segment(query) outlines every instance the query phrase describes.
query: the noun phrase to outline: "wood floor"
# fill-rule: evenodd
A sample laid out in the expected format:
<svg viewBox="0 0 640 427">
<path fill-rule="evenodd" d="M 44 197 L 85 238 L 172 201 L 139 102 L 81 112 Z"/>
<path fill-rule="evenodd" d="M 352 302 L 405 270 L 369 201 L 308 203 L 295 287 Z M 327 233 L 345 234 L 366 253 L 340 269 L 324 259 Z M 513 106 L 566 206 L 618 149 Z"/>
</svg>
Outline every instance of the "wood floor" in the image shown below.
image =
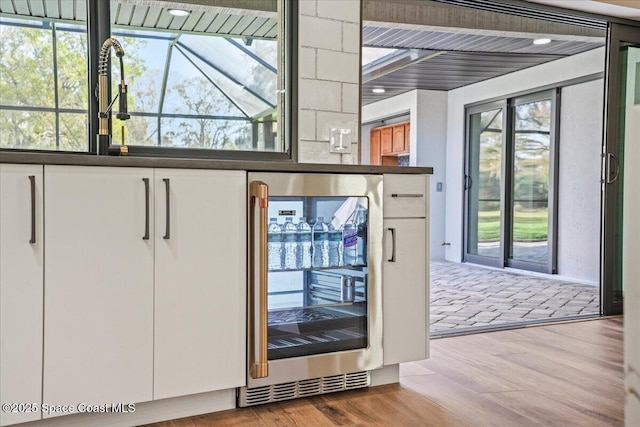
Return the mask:
<svg viewBox="0 0 640 427">
<path fill-rule="evenodd" d="M 622 336 L 622 317 L 560 324 L 432 340 L 430 360 L 401 365 L 401 384 L 377 387 L 223 412 L 171 421 L 154 425 L 160 427 L 227 426 L 488 426 L 510 427 L 535 426 L 622 426 L 624 394 L 622 385 L 623 361 Z"/>
</svg>

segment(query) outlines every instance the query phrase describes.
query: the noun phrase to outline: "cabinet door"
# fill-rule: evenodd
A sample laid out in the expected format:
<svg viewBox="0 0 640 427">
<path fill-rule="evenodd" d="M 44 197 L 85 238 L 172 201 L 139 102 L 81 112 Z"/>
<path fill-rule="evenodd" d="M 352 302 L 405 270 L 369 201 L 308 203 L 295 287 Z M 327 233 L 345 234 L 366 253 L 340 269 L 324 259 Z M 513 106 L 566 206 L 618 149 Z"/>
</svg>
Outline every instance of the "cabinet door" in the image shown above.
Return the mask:
<svg viewBox="0 0 640 427">
<path fill-rule="evenodd" d="M 428 268 L 427 249 L 428 241 L 426 220 L 422 218 L 414 219 L 384 219 L 385 247 L 385 254 L 383 266 L 383 341 L 384 365 L 425 359 L 428 355 L 428 324 L 429 320 L 428 309 Z"/>
<path fill-rule="evenodd" d="M 153 195 L 153 169 L 92 167 L 45 166 L 45 241 L 45 278 L 44 373 L 43 400 L 50 404 L 101 404 L 113 402 L 144 402 L 152 399 L 153 334 L 153 239 L 144 240 L 147 220 L 153 231 L 153 213 L 146 209 L 145 179 L 149 179 L 149 192 Z"/>
<path fill-rule="evenodd" d="M 2 403 L 20 403 L 39 404 L 41 400 L 42 378 L 43 288 L 43 229 L 42 224 L 43 204 L 42 183 L 43 167 L 39 165 L 22 165 L 0 164 L 0 387 L 0 396 Z M 0 411 L 0 422 L 2 426 L 40 419 L 40 412 L 16 413 Z"/>
<path fill-rule="evenodd" d="M 375 129 L 371 131 L 370 138 L 370 165 L 381 165 L 381 134 L 380 130 Z"/>
<path fill-rule="evenodd" d="M 410 150 L 410 123 L 408 122 L 404 124 L 404 152 L 409 152 Z"/>
<path fill-rule="evenodd" d="M 405 131 L 404 124 L 401 124 L 393 126 L 393 136 L 392 151 L 395 153 L 400 153 L 405 151 Z"/>
<path fill-rule="evenodd" d="M 381 154 L 383 155 L 392 153 L 393 150 L 392 145 L 393 133 L 391 127 L 386 127 L 381 129 Z"/>
<path fill-rule="evenodd" d="M 245 384 L 246 370 L 245 354 L 246 337 L 246 173 L 240 171 L 155 170 L 156 202 L 155 318 L 154 367 L 154 399 L 158 399 L 241 386 Z M 167 205 L 167 188 L 170 200 Z"/>
</svg>

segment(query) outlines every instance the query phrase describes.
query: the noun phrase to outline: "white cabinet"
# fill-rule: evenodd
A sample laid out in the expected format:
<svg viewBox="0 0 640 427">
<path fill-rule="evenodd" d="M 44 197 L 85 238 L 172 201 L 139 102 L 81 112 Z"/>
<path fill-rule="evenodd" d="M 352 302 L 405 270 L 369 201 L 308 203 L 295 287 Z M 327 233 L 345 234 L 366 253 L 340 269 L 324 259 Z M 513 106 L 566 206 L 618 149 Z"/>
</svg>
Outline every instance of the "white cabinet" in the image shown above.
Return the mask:
<svg viewBox="0 0 640 427">
<path fill-rule="evenodd" d="M 155 288 L 154 399 L 158 399 L 241 386 L 245 384 L 246 310 L 246 173 L 241 171 L 183 170 L 155 169 L 155 187 L 156 191 L 155 206 L 156 219 L 155 236 Z"/>
<path fill-rule="evenodd" d="M 625 410 L 625 426 L 635 426 L 640 425 L 640 402 L 638 398 L 640 391 L 640 284 L 638 280 L 640 276 L 640 264 L 637 257 L 640 252 L 640 223 L 637 218 L 640 211 L 640 169 L 637 165 L 640 160 L 640 148 L 637 143 L 640 139 L 640 104 L 629 107 L 627 116 L 624 175 L 623 245 L 624 327 L 625 377 L 625 385 L 628 391 Z"/>
<path fill-rule="evenodd" d="M 0 402 L 5 403 L 18 403 L 37 404 L 41 403 L 42 377 L 43 287 L 43 229 L 42 224 L 43 206 L 42 199 L 43 167 L 39 165 L 22 165 L 0 164 Z M 9 412 L 1 411 L 0 424 L 3 426 L 40 419 L 40 412 Z"/>
<path fill-rule="evenodd" d="M 429 347 L 429 290 L 428 177 L 424 175 L 384 175 L 383 219 L 385 251 L 383 266 L 383 341 L 384 365 L 389 365 L 428 358 Z"/>
<path fill-rule="evenodd" d="M 153 239 L 144 240 L 146 221 L 153 230 L 153 211 L 146 209 L 145 180 L 149 180 L 149 193 L 153 194 L 153 169 L 134 168 L 45 166 L 45 262 L 44 369 L 43 400 L 49 404 L 103 404 L 113 402 L 144 402 L 152 399 L 153 385 Z"/>
</svg>

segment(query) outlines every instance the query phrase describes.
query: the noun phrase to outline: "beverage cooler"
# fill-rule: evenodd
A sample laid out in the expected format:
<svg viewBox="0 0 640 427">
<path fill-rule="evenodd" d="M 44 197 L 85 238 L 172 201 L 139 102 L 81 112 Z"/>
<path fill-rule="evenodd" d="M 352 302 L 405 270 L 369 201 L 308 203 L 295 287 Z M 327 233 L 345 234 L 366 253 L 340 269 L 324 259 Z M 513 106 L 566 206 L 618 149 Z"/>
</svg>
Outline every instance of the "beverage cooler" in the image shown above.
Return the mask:
<svg viewBox="0 0 640 427">
<path fill-rule="evenodd" d="M 382 177 L 374 175 L 347 175 L 256 173 L 249 175 L 249 226 L 248 359 L 247 386 L 239 391 L 239 405 L 243 406 L 277 400 L 278 390 L 286 389 L 285 398 L 327 392 L 323 379 L 341 380 L 344 387 L 352 373 L 354 385 L 368 386 L 368 370 L 382 367 L 381 267 L 382 263 Z M 317 393 L 309 393 L 308 380 L 318 380 Z"/>
</svg>

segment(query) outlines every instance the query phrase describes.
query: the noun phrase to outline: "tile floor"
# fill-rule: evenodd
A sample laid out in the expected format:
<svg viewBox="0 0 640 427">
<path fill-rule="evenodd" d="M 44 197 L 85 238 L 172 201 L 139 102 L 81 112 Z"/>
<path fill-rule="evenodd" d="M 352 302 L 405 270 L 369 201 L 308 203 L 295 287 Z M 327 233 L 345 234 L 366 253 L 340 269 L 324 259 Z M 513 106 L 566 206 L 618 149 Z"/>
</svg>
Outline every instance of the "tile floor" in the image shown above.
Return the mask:
<svg viewBox="0 0 640 427">
<path fill-rule="evenodd" d="M 542 277 L 523 275 L 466 264 L 461 264 L 434 260 L 431 264 L 431 332 L 435 335 L 471 328 L 495 326 L 509 323 L 593 314 L 599 313 L 599 287 L 580 284 Z"/>
</svg>

